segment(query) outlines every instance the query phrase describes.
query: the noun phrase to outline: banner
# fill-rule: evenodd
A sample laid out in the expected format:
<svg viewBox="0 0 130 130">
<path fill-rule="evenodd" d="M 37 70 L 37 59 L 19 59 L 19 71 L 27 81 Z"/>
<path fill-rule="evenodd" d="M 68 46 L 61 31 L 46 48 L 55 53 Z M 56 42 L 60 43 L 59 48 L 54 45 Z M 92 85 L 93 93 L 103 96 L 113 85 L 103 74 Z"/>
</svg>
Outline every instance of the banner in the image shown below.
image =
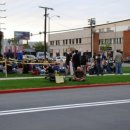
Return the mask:
<svg viewBox="0 0 130 130">
<path fill-rule="evenodd" d="M 29 40 L 30 38 L 30 32 L 25 32 L 19 31 L 15 31 L 14 34 L 14 38 L 16 38 L 18 40 Z"/>
<path fill-rule="evenodd" d="M 55 75 L 56 81 L 56 83 L 64 83 L 64 76 L 61 76 L 57 75 L 56 77 Z"/>
</svg>

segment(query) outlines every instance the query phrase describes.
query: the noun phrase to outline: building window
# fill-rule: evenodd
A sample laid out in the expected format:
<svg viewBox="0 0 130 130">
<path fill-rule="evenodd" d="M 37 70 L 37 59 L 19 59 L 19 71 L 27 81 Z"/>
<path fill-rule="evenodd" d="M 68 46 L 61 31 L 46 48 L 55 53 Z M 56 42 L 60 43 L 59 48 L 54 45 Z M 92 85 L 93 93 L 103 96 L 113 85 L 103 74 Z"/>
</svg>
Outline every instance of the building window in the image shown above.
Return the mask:
<svg viewBox="0 0 130 130">
<path fill-rule="evenodd" d="M 65 45 L 65 40 L 63 40 L 63 45 Z"/>
<path fill-rule="evenodd" d="M 116 44 L 118 44 L 118 38 L 116 38 Z"/>
<path fill-rule="evenodd" d="M 71 44 L 71 39 L 69 39 L 69 44 Z"/>
<path fill-rule="evenodd" d="M 121 45 L 122 39 L 122 38 L 119 38 L 119 42 Z"/>
<path fill-rule="evenodd" d="M 74 39 L 72 39 L 72 44 L 74 44 Z"/>
<path fill-rule="evenodd" d="M 54 41 L 50 41 L 50 45 L 54 45 Z"/>
<path fill-rule="evenodd" d="M 56 45 L 60 45 L 60 41 L 58 40 L 56 40 Z"/>
<path fill-rule="evenodd" d="M 113 44 L 117 43 L 116 42 L 116 38 L 113 38 Z"/>
<path fill-rule="evenodd" d="M 76 44 L 78 44 L 78 38 L 76 38 Z"/>
<path fill-rule="evenodd" d="M 105 44 L 105 39 L 102 39 L 102 44 Z"/>
<path fill-rule="evenodd" d="M 68 44 L 68 40 L 66 38 L 65 42 L 66 40 L 66 46 Z"/>
<path fill-rule="evenodd" d="M 79 43 L 81 44 L 82 43 L 82 39 L 80 37 L 79 39 Z"/>
<path fill-rule="evenodd" d="M 103 39 L 99 39 L 101 40 L 99 42 L 101 46 L 103 43 Z"/>
</svg>

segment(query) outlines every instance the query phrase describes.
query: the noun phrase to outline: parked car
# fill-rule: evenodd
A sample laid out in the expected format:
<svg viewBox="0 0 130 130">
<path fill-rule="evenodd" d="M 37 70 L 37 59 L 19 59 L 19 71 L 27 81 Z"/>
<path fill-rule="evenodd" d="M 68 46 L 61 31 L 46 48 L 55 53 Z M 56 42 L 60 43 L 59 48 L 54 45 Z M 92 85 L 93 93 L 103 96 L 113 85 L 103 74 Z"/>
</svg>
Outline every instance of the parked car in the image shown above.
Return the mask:
<svg viewBox="0 0 130 130">
<path fill-rule="evenodd" d="M 57 56 L 54 60 L 57 62 L 61 62 L 61 61 L 65 62 L 66 61 L 66 57 L 64 56 Z"/>
<path fill-rule="evenodd" d="M 39 59 L 40 60 L 41 59 L 45 59 L 45 57 L 44 52 L 37 52 L 36 56 L 38 60 Z M 51 60 L 53 60 L 49 55 L 48 51 L 47 53 L 46 51 L 46 59 Z"/>
<path fill-rule="evenodd" d="M 23 59 L 28 59 L 33 60 L 38 59 L 33 55 L 23 55 Z"/>
<path fill-rule="evenodd" d="M 36 55 L 37 58 L 40 59 L 45 59 L 45 57 L 44 52 L 37 52 Z M 47 52 L 46 55 L 46 59 L 48 55 L 48 54 Z"/>
</svg>

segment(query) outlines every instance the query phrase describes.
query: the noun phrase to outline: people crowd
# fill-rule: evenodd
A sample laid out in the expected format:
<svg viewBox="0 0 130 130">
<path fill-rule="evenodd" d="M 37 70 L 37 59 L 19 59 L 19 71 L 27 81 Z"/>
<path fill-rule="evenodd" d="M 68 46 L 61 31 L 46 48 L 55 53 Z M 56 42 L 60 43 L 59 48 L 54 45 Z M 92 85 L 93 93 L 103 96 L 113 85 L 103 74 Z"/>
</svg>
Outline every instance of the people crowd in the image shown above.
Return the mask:
<svg viewBox="0 0 130 130">
<path fill-rule="evenodd" d="M 82 56 L 81 54 L 82 53 L 77 50 L 74 51 L 70 53 L 67 53 L 66 60 L 67 69 L 70 69 L 70 72 L 72 67 L 73 71 L 74 78 L 76 74 L 75 75 L 76 70 L 79 70 L 78 66 L 79 68 L 80 66 L 80 71 L 81 69 L 83 73 L 84 72 L 85 76 L 86 74 L 93 75 L 99 75 L 97 76 L 102 75 L 108 73 L 121 74 L 123 73 L 122 68 L 123 59 L 122 52 L 119 50 L 116 51 L 115 55 L 114 57 L 112 52 L 107 52 L 106 56 L 104 52 L 102 53 L 97 54 L 95 53 L 94 52 L 93 57 L 90 57 L 87 52 L 83 52 Z M 68 66 L 69 61 L 69 59 L 72 63 L 69 65 Z"/>
<path fill-rule="evenodd" d="M 64 75 L 70 75 L 73 77 L 72 79 L 80 81 L 80 80 L 84 80 L 86 75 L 88 74 L 91 75 L 102 75 L 106 73 L 110 73 L 121 74 L 123 73 L 122 68 L 123 59 L 122 52 L 119 50 L 118 49 L 114 57 L 111 52 L 106 53 L 108 54 L 106 56 L 105 53 L 95 54 L 97 53 L 94 53 L 92 58 L 87 52 L 83 52 L 83 54 L 81 54 L 81 52 L 77 50 L 74 50 L 74 51 L 66 53 L 66 61 L 64 64 L 62 60 L 60 63 L 54 63 L 42 64 L 45 61 L 34 60 L 36 61 L 26 60 L 21 61 L 23 62 L 7 61 L 7 71 L 8 73 L 12 73 L 25 74 L 30 73 L 34 75 L 52 75 L 56 72 L 58 72 Z M 0 66 L 0 70 L 1 72 L 5 70 L 4 68 L 5 64 L 4 62 L 2 63 L 1 61 Z M 12 55 L 10 51 L 9 52 L 7 55 L 7 59 L 8 59 L 13 56 Z M 1 57 L 2 59 L 2 56 Z M 80 78 L 82 79 L 79 79 Z"/>
</svg>

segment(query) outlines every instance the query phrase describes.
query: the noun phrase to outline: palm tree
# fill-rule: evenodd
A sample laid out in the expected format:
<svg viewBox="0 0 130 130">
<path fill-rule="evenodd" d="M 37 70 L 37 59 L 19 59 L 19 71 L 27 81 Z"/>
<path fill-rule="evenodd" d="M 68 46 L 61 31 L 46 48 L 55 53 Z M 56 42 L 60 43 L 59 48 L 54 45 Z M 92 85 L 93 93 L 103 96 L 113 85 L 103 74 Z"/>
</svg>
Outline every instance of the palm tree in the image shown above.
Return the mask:
<svg viewBox="0 0 130 130">
<path fill-rule="evenodd" d="M 14 44 L 15 49 L 14 53 L 14 57 L 16 57 L 16 47 L 18 40 L 16 38 L 12 38 L 7 41 L 12 44 L 13 46 Z"/>
<path fill-rule="evenodd" d="M 34 47 L 36 51 L 44 51 L 44 44 L 43 46 L 42 42 L 38 42 L 34 44 L 33 47 L 33 49 Z M 48 49 L 48 48 L 49 47 L 45 48 Z M 47 51 L 47 50 L 46 49 L 46 51 Z"/>
<path fill-rule="evenodd" d="M 2 47 L 2 43 L 1 42 L 3 38 L 3 32 L 0 31 L 0 53 L 1 55 Z"/>
</svg>

